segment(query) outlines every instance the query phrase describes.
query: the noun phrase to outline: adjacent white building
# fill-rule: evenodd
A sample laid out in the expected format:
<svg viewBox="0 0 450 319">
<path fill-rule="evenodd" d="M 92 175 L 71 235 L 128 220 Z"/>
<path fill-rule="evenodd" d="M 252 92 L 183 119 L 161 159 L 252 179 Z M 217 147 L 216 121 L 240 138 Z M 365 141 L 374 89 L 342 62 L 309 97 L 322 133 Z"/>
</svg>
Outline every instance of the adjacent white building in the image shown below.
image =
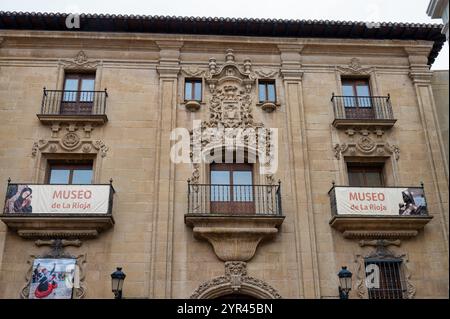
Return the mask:
<svg viewBox="0 0 450 319">
<path fill-rule="evenodd" d="M 431 0 L 428 6 L 427 11 L 427 15 L 431 17 L 432 19 L 436 19 L 440 18 L 443 20 L 444 26 L 442 30 L 442 33 L 446 35 L 446 38 L 448 42 L 449 36 L 449 22 L 448 24 L 449 16 L 449 1 L 447 0 Z"/>
</svg>

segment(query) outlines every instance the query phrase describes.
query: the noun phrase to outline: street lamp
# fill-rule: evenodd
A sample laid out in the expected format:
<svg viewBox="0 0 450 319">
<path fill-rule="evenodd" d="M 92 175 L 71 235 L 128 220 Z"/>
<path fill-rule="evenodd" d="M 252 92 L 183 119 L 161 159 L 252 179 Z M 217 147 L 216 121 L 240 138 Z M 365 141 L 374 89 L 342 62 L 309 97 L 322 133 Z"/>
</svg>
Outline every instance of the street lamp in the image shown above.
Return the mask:
<svg viewBox="0 0 450 319">
<path fill-rule="evenodd" d="M 126 276 L 122 271 L 122 267 L 117 267 L 116 271 L 111 274 L 112 284 L 112 291 L 115 295 L 115 299 L 122 299 L 122 291 L 124 280 Z"/>
<path fill-rule="evenodd" d="M 340 270 L 338 274 L 340 286 L 339 287 L 339 295 L 340 299 L 348 299 L 348 296 L 352 286 L 352 274 L 349 270 L 348 271 L 346 266 L 342 266 L 342 269 Z"/>
</svg>

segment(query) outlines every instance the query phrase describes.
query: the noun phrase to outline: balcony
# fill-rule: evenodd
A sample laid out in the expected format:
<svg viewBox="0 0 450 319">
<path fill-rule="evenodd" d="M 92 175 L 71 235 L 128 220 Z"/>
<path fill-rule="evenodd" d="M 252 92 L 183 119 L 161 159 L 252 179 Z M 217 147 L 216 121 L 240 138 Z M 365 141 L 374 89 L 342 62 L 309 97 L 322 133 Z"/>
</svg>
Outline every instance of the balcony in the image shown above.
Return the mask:
<svg viewBox="0 0 450 319">
<path fill-rule="evenodd" d="M 204 239 L 211 243 L 217 257 L 223 261 L 249 261 L 254 255 L 259 242 L 272 238 L 277 234 L 278 230 L 284 219 L 281 203 L 281 185 L 229 185 L 207 184 L 192 184 L 188 183 L 188 212 L 185 216 L 185 223 L 193 229 L 194 237 L 198 239 Z"/>
<path fill-rule="evenodd" d="M 11 230 L 16 231 L 19 236 L 26 238 L 67 238 L 96 237 L 101 232 L 113 226 L 114 222 L 112 212 L 114 188 L 111 184 L 70 185 L 52 184 L 24 184 L 8 183 L 3 214 L 0 214 L 0 218 Z"/>
<path fill-rule="evenodd" d="M 393 115 L 390 96 L 363 96 L 359 97 L 351 96 L 337 96 L 333 94 L 331 100 L 333 107 L 335 118 L 332 124 L 337 128 L 353 128 L 357 127 L 364 128 L 371 128 L 375 127 L 382 128 L 390 128 L 395 124 L 396 120 Z"/>
<path fill-rule="evenodd" d="M 357 187 L 333 186 L 329 192 L 332 216 L 329 222 L 330 226 L 343 233 L 345 238 L 365 238 L 372 239 L 410 237 L 416 236 L 432 218 L 428 213 L 427 205 L 423 187 Z"/>
<path fill-rule="evenodd" d="M 103 124 L 107 122 L 106 110 L 107 90 L 101 91 L 78 91 L 56 90 L 46 90 L 44 87 L 41 109 L 41 113 L 36 115 L 42 123 L 47 124 L 58 122 L 77 122 Z"/>
</svg>

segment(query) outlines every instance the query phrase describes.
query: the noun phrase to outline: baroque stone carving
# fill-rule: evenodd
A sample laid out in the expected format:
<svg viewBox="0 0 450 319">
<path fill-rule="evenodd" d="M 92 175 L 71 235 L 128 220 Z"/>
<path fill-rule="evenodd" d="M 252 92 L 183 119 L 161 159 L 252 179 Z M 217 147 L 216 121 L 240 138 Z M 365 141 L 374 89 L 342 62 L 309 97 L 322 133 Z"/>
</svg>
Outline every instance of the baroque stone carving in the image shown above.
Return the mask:
<svg viewBox="0 0 450 319">
<path fill-rule="evenodd" d="M 73 299 L 80 299 L 84 297 L 86 292 L 85 279 L 85 271 L 86 255 L 82 254 L 83 255 L 74 256 L 64 251 L 64 247 L 71 246 L 80 247 L 83 243 L 79 240 L 53 239 L 49 240 L 36 240 L 35 245 L 39 247 L 42 246 L 50 246 L 50 250 L 43 255 L 30 255 L 28 261 L 29 267 L 25 276 L 26 283 L 20 292 L 20 297 L 27 300 L 29 297 L 30 287 L 34 260 L 38 258 L 49 258 L 53 259 L 62 258 L 71 258 L 76 259 L 76 265 L 78 266 L 74 277 L 75 283 L 74 281 Z"/>
<path fill-rule="evenodd" d="M 250 59 L 245 59 L 242 67 L 235 61 L 235 57 L 232 49 L 226 50 L 225 62 L 220 67 L 215 58 L 209 58 L 208 70 L 204 73 L 205 77 L 205 81 L 209 88 L 211 96 L 208 102 L 209 116 L 208 121 L 202 121 L 200 126 L 190 131 L 192 138 L 194 135 L 201 136 L 202 142 L 200 146 L 200 151 L 210 148 L 220 147 L 225 145 L 225 139 L 242 139 L 236 142 L 245 147 L 249 145 L 254 146 L 259 137 L 266 141 L 264 142 L 265 149 L 264 154 L 269 155 L 271 149 L 271 135 L 268 131 L 263 138 L 259 133 L 255 135 L 250 132 L 245 133 L 238 137 L 236 131 L 229 130 L 225 130 L 223 135 L 219 136 L 214 134 L 218 132 L 217 130 L 213 133 L 211 129 L 253 129 L 264 128 L 263 124 L 255 121 L 253 117 L 252 110 L 254 103 L 252 97 L 253 88 L 256 82 L 256 76 L 252 69 L 252 65 Z M 194 185 L 199 179 L 193 177 L 191 181 Z M 264 157 L 268 165 L 270 160 L 269 156 Z M 191 157 L 194 152 L 194 145 L 191 145 L 192 152 Z M 201 71 L 186 71 L 196 73 Z"/>
<path fill-rule="evenodd" d="M 400 150 L 398 146 L 394 144 L 391 144 L 383 139 L 383 131 L 378 129 L 373 131 L 374 132 L 364 129 L 359 130 L 351 129 L 344 131 L 349 138 L 343 143 L 334 145 L 333 148 L 334 155 L 336 159 L 340 159 L 341 155 L 346 156 L 388 156 L 393 155 L 396 160 L 398 160 L 400 155 Z"/>
<path fill-rule="evenodd" d="M 60 60 L 65 69 L 95 69 L 100 63 L 100 61 L 96 60 L 92 60 L 88 59 L 86 53 L 82 50 L 77 53 L 73 59 L 69 60 Z"/>
<path fill-rule="evenodd" d="M 263 298 L 282 299 L 281 295 L 277 291 L 277 290 L 265 282 L 261 280 L 247 275 L 247 270 L 245 262 L 230 261 L 225 263 L 225 275 L 214 278 L 200 285 L 189 298 L 192 299 L 196 299 L 213 298 L 233 293 L 241 293 L 250 295 L 257 298 Z"/>
<path fill-rule="evenodd" d="M 279 70 L 272 70 L 266 69 L 263 69 L 259 70 L 255 70 L 255 74 L 258 75 L 259 78 L 263 78 L 265 79 L 272 78 L 279 75 Z"/>
<path fill-rule="evenodd" d="M 364 152 L 369 153 L 373 151 L 376 146 L 375 142 L 369 137 L 365 136 L 362 136 L 359 140 L 357 144 L 357 145 L 362 152 Z"/>
<path fill-rule="evenodd" d="M 80 142 L 80 138 L 77 134 L 73 132 L 69 132 L 62 137 L 61 141 L 61 145 L 64 149 L 68 150 L 72 150 L 78 147 Z"/>
<path fill-rule="evenodd" d="M 361 64 L 360 60 L 357 58 L 352 58 L 347 66 L 337 66 L 336 68 L 340 73 L 345 74 L 367 74 L 371 72 L 373 68 L 364 68 Z"/>
<path fill-rule="evenodd" d="M 75 132 L 77 128 L 71 127 L 67 127 L 68 132 L 60 138 L 52 136 L 50 139 L 41 139 L 33 143 L 31 155 L 36 156 L 38 151 L 45 153 L 58 153 L 73 152 L 94 153 L 98 153 L 104 158 L 107 154 L 109 148 L 103 141 L 99 140 L 92 140 L 89 138 L 82 138 Z"/>
<path fill-rule="evenodd" d="M 404 297 L 408 299 L 413 299 L 417 290 L 411 281 L 411 273 L 408 266 L 409 260 L 407 253 L 395 254 L 386 247 L 391 246 L 395 246 L 399 247 L 401 244 L 401 240 L 393 240 L 379 239 L 377 240 L 361 240 L 358 245 L 361 247 L 372 246 L 376 249 L 366 255 L 356 254 L 354 261 L 357 267 L 356 274 L 356 290 L 359 298 L 368 298 L 368 292 L 365 283 L 366 278 L 365 265 L 365 259 L 389 260 L 392 259 L 402 259 L 402 265 L 401 265 L 403 272 L 405 288 L 405 293 Z"/>
<path fill-rule="evenodd" d="M 192 67 L 182 67 L 181 72 L 182 70 L 182 73 L 189 77 L 201 77 L 205 74 L 206 70 Z"/>
</svg>

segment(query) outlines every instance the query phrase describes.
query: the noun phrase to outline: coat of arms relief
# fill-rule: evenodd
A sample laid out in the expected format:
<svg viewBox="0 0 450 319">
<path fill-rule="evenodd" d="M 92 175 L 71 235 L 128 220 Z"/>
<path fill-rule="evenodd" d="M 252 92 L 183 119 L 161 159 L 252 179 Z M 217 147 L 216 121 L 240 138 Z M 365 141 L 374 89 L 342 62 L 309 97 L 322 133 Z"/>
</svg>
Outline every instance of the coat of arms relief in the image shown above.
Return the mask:
<svg viewBox="0 0 450 319">
<path fill-rule="evenodd" d="M 252 69 L 251 59 L 245 58 L 242 64 L 237 63 L 232 49 L 227 49 L 224 62 L 220 66 L 215 58 L 209 58 L 208 69 L 201 74 L 209 92 L 206 103 L 208 107 L 207 119 L 201 122 L 199 126 L 192 128 L 191 137 L 201 136 L 201 144 L 191 143 L 191 158 L 194 158 L 193 171 L 191 182 L 195 183 L 199 181 L 199 165 L 193 154 L 199 147 L 201 152 L 207 149 L 219 148 L 224 145 L 226 139 L 234 139 L 235 143 L 246 148 L 250 146 L 258 153 L 259 160 L 264 157 L 262 165 L 270 163 L 272 145 L 274 141 L 271 140 L 271 130 L 265 129 L 264 124 L 255 120 L 252 112 L 255 105 L 257 74 Z M 273 176 L 266 176 L 267 181 L 273 181 Z M 193 71 L 184 70 L 188 74 Z M 266 156 L 261 156 L 262 152 Z"/>
<path fill-rule="evenodd" d="M 226 53 L 225 63 L 218 69 L 215 57 L 209 59 L 209 69 L 206 73 L 205 77 L 205 81 L 209 88 L 211 95 L 209 106 L 210 115 L 209 121 L 205 123 L 206 127 L 217 127 L 221 125 L 226 128 L 255 128 L 264 126 L 260 123 L 254 122 L 252 114 L 252 90 L 256 81 L 256 76 L 252 69 L 251 62 L 248 58 L 244 60 L 243 70 L 241 70 L 236 62 L 232 49 L 228 49 Z"/>
</svg>

